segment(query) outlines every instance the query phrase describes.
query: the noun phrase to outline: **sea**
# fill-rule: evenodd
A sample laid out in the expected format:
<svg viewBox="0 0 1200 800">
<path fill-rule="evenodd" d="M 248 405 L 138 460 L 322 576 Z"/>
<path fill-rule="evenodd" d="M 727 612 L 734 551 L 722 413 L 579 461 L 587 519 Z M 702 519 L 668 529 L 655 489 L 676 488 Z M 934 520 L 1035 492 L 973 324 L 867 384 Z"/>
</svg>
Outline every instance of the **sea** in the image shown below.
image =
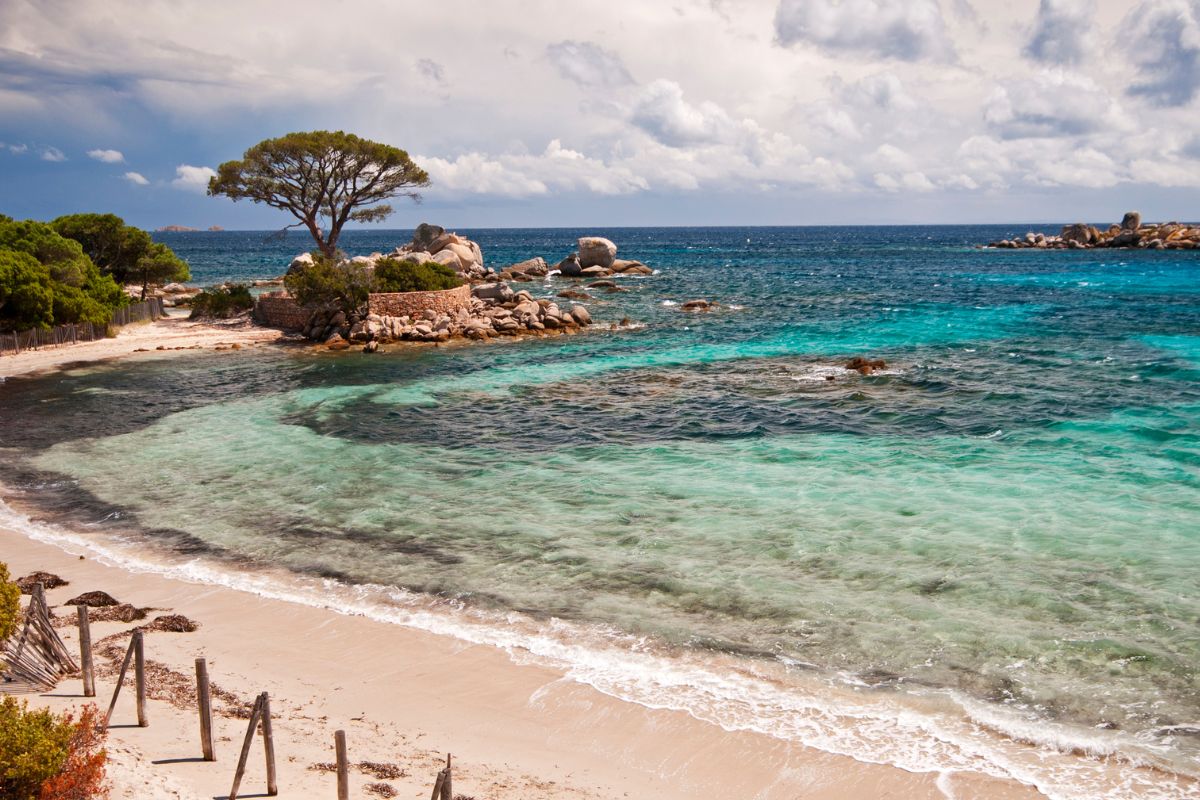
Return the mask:
<svg viewBox="0 0 1200 800">
<path fill-rule="evenodd" d="M 1200 252 L 987 250 L 978 244 L 1057 226 L 1011 226 L 547 229 L 464 230 L 494 267 L 541 255 L 553 266 L 583 234 L 606 235 L 655 274 L 613 278 L 620 291 L 584 287 L 595 326 L 579 335 L 337 353 L 303 346 L 129 359 L 0 383 L 1 523 L 45 540 L 89 548 L 118 563 L 409 625 L 500 648 L 628 702 L 683 711 L 729 730 L 755 731 L 832 753 L 920 772 L 976 771 L 1032 784 L 1051 798 L 1200 798 Z M 198 284 L 273 278 L 311 244 L 297 232 L 158 233 L 188 263 Z M 411 238 L 406 230 L 353 230 L 340 243 L 352 255 L 389 250 Z M 587 283 L 553 276 L 518 286 L 541 298 Z M 870 376 L 843 367 L 856 355 L 887 362 Z M 707 313 L 680 309 L 699 297 L 719 304 Z"/>
</svg>

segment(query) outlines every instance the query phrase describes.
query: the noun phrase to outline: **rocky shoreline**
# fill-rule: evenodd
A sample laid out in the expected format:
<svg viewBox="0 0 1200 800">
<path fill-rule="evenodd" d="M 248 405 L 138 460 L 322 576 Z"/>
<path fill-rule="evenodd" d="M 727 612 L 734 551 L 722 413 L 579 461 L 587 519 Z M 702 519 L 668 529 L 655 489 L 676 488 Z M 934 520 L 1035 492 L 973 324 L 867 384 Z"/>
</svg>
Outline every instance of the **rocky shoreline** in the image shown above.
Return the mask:
<svg viewBox="0 0 1200 800">
<path fill-rule="evenodd" d="M 1076 223 L 1062 227 L 1061 234 L 1048 236 L 1039 232 L 1028 232 L 1022 237 L 991 242 L 985 247 L 1000 249 L 1089 249 L 1105 248 L 1122 249 L 1189 250 L 1200 248 L 1200 224 L 1192 225 L 1176 222 L 1142 224 L 1140 212 L 1133 211 L 1125 213 L 1121 223 L 1112 225 L 1105 230 L 1083 223 Z"/>
</svg>

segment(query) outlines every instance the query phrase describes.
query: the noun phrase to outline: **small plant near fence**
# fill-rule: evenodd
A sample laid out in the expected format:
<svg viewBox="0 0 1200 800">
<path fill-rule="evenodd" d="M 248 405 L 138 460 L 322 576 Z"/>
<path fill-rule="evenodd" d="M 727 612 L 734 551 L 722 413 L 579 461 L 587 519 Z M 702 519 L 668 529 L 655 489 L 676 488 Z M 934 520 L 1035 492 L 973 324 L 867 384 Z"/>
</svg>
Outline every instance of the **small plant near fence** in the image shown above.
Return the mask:
<svg viewBox="0 0 1200 800">
<path fill-rule="evenodd" d="M 190 315 L 191 319 L 210 318 L 226 319 L 254 308 L 254 300 L 248 287 L 243 284 L 232 284 L 204 290 L 193 298 L 191 304 L 192 310 Z"/>
</svg>

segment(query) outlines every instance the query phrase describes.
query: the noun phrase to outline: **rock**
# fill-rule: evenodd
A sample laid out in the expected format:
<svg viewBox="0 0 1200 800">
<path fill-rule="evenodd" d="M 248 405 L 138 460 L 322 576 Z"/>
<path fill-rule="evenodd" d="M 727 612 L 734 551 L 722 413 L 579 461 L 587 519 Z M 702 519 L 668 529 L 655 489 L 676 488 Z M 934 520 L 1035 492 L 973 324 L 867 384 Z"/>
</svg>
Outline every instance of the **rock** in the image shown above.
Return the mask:
<svg viewBox="0 0 1200 800">
<path fill-rule="evenodd" d="M 80 595 L 67 601 L 64 605 L 96 607 L 102 607 L 115 606 L 119 605 L 118 601 L 103 591 L 91 591 Z"/>
<path fill-rule="evenodd" d="M 569 313 L 573 320 L 578 324 L 582 326 L 590 325 L 592 321 L 590 314 L 585 307 L 578 305 L 573 305 Z"/>
<path fill-rule="evenodd" d="M 452 242 L 445 247 L 441 252 L 449 251 L 456 255 L 464 268 L 469 268 L 475 264 L 475 258 L 472 249 L 464 244 Z"/>
<path fill-rule="evenodd" d="M 1127 247 L 1136 246 L 1140 239 L 1140 234 L 1135 230 L 1123 230 L 1110 239 L 1108 243 L 1110 247 Z"/>
<path fill-rule="evenodd" d="M 349 339 L 353 342 L 366 342 L 370 337 L 368 330 L 368 323 L 364 321 L 359 321 L 351 327 Z"/>
<path fill-rule="evenodd" d="M 622 274 L 629 275 L 654 275 L 654 270 L 642 264 L 637 264 L 634 266 L 628 267 L 622 271 Z"/>
<path fill-rule="evenodd" d="M 446 233 L 444 228 L 440 226 L 427 223 L 420 223 L 415 230 L 411 245 L 412 251 L 419 251 L 423 250 L 434 252 L 430 246 L 432 242 L 442 236 Z"/>
<path fill-rule="evenodd" d="M 1085 245 L 1093 241 L 1090 227 L 1083 223 L 1077 223 L 1063 227 L 1060 237 L 1063 241 L 1074 244 Z"/>
<path fill-rule="evenodd" d="M 544 277 L 549 271 L 549 267 L 543 258 L 539 257 L 535 257 L 512 265 L 506 269 L 515 272 L 538 277 Z"/>
<path fill-rule="evenodd" d="M 337 332 L 334 332 L 325 342 L 326 348 L 330 350 L 344 350 L 350 348 L 350 343 Z"/>
<path fill-rule="evenodd" d="M 557 294 L 558 297 L 563 298 L 577 300 L 589 300 L 593 298 L 585 292 L 574 289 L 567 289 Z"/>
<path fill-rule="evenodd" d="M 581 263 L 577 254 L 572 254 L 559 262 L 556 268 L 564 277 L 578 277 L 582 275 L 582 268 Z"/>
<path fill-rule="evenodd" d="M 680 308 L 685 311 L 707 311 L 716 307 L 716 304 L 704 299 L 694 299 L 683 303 Z"/>
<path fill-rule="evenodd" d="M 856 371 L 863 375 L 870 375 L 876 370 L 886 368 L 886 362 L 881 359 L 869 359 L 862 357 L 855 357 L 845 364 L 845 369 Z"/>
<path fill-rule="evenodd" d="M 311 253 L 306 252 L 296 256 L 290 263 L 287 271 L 289 274 L 301 269 L 312 266 L 314 262 Z"/>
<path fill-rule="evenodd" d="M 578 241 L 578 252 L 580 265 L 585 268 L 593 266 L 599 266 L 607 269 L 611 267 L 615 259 L 617 247 L 614 243 L 607 239 L 599 237 L 581 237 Z"/>
<path fill-rule="evenodd" d="M 584 277 L 599 277 L 611 275 L 612 271 L 608 268 L 596 265 L 598 266 L 583 267 L 580 274 Z"/>
<path fill-rule="evenodd" d="M 634 267 L 644 266 L 641 262 L 634 260 L 615 259 L 610 266 L 613 271 L 619 273 L 623 272 Z"/>
<path fill-rule="evenodd" d="M 1139 212 L 1135 211 L 1130 211 L 1125 214 L 1120 224 L 1121 231 L 1137 231 L 1141 225 L 1141 216 Z"/>
<path fill-rule="evenodd" d="M 363 353 L 373 353 L 377 352 L 380 344 L 376 341 L 372 340 L 372 341 L 367 342 L 363 349 Z"/>
<path fill-rule="evenodd" d="M 587 288 L 612 288 L 617 286 L 616 282 L 609 280 L 599 280 L 587 284 Z"/>
<path fill-rule="evenodd" d="M 448 266 L 457 271 L 461 272 L 465 266 L 457 254 L 453 250 L 446 248 L 435 253 L 431 256 L 430 261 Z"/>
<path fill-rule="evenodd" d="M 476 298 L 506 302 L 510 300 L 515 296 L 512 290 L 506 283 L 500 282 L 499 283 L 483 284 L 472 287 L 472 293 Z"/>
</svg>

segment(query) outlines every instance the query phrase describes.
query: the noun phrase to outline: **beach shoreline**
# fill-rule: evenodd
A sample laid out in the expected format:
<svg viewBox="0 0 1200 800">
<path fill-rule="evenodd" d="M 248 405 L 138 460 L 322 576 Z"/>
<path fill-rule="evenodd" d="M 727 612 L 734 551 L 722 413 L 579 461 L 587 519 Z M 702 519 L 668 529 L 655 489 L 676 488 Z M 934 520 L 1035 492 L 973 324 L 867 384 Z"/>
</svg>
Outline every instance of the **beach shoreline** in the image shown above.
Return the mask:
<svg viewBox="0 0 1200 800">
<path fill-rule="evenodd" d="M 272 344 L 281 340 L 280 331 L 257 326 L 245 319 L 195 321 L 188 319 L 186 310 L 171 310 L 167 316 L 152 322 L 136 323 L 121 327 L 115 336 L 87 342 L 0 355 L 0 379 L 35 375 L 80 365 L 136 357 L 159 358 L 203 350 L 235 350 Z"/>
<path fill-rule="evenodd" d="M 758 798 L 973 797 L 1003 800 L 1042 796 L 1031 787 L 978 774 L 916 773 L 833 755 L 758 733 L 726 730 L 678 711 L 652 709 L 617 699 L 568 678 L 562 670 L 517 661 L 501 650 L 374 619 L 119 567 L 79 547 L 35 541 L 25 532 L 0 525 L 0 548 L 15 577 L 42 569 L 67 579 L 71 585 L 47 593 L 53 607 L 81 592 L 98 589 L 155 614 L 180 613 L 201 624 L 196 633 L 147 633 L 147 659 L 187 683 L 196 657 L 207 657 L 213 682 L 247 702 L 259 691 L 271 692 L 282 798 L 332 795 L 333 775 L 308 767 L 331 761 L 333 731 L 347 730 L 351 761 L 397 763 L 406 776 L 392 781 L 402 797 L 427 792 L 447 751 L 455 754 L 457 792 L 487 798 L 618 797 L 645 794 L 668 798 L 753 796 Z M 148 728 L 122 727 L 132 715 L 132 698 L 122 695 L 110 734 L 114 797 L 214 797 L 228 792 L 237 746 L 244 734 L 245 720 L 217 714 L 217 764 L 200 763 L 195 711 L 158 698 L 152 684 Z M 52 692 L 27 698 L 36 705 L 66 710 L 81 703 L 78 679 L 66 679 Z M 108 622 L 93 625 L 93 641 L 112 637 L 121 647 L 133 625 Z M 101 657 L 96 703 L 106 707 L 114 681 Z M 262 781 L 260 757 L 252 759 L 245 787 Z M 74 650 L 73 625 L 59 630 Z M 355 773 L 355 791 L 374 779 Z"/>
</svg>

